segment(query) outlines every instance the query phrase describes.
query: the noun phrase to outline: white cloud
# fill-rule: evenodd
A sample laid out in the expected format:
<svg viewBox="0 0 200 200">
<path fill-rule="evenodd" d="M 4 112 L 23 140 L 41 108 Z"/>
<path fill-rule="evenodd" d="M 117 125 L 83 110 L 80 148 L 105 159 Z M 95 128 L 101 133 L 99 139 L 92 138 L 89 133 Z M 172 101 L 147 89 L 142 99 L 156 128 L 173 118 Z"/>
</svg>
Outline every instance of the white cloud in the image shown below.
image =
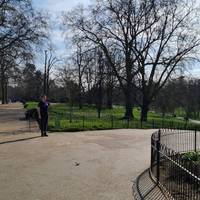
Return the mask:
<svg viewBox="0 0 200 200">
<path fill-rule="evenodd" d="M 55 0 L 57 1 L 53 0 L 42 0 L 44 1 L 38 0 L 33 0 L 33 2 L 34 6 L 40 9 L 44 9 L 49 11 L 53 14 L 57 13 L 58 12 L 69 10 L 76 6 L 78 4 L 82 4 L 86 6 L 92 1 L 90 0 Z"/>
</svg>

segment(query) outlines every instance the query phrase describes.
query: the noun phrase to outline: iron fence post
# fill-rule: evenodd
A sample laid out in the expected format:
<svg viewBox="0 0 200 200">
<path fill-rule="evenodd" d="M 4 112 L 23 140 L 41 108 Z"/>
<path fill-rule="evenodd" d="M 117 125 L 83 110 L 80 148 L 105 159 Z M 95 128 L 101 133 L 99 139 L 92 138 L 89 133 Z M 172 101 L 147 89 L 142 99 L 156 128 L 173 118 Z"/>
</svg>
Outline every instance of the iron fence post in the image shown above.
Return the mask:
<svg viewBox="0 0 200 200">
<path fill-rule="evenodd" d="M 158 133 L 158 138 L 156 142 L 156 147 L 157 159 L 157 163 L 156 168 L 157 166 L 156 170 L 157 176 L 157 185 L 159 183 L 160 179 L 160 142 L 161 130 L 159 130 Z"/>
<path fill-rule="evenodd" d="M 185 131 L 187 128 L 187 122 L 186 120 L 184 127 Z"/>
<path fill-rule="evenodd" d="M 155 129 L 155 122 L 153 118 L 152 123 L 152 128 Z"/>
<path fill-rule="evenodd" d="M 195 127 L 194 136 L 194 151 L 197 152 L 197 131 Z"/>
<path fill-rule="evenodd" d="M 129 128 L 129 124 L 130 120 L 128 117 L 127 122 L 127 128 Z"/>
<path fill-rule="evenodd" d="M 84 116 L 82 117 L 83 121 L 83 129 L 84 127 L 85 121 L 85 117 Z"/>
<path fill-rule="evenodd" d="M 111 129 L 113 129 L 113 114 L 111 117 Z"/>
<path fill-rule="evenodd" d="M 31 132 L 31 124 L 30 117 L 28 121 L 29 127 L 29 132 Z"/>
<path fill-rule="evenodd" d="M 153 136 L 151 136 L 151 171 L 153 171 L 153 151 L 154 153 L 153 149 L 154 151 L 153 146 Z"/>
<path fill-rule="evenodd" d="M 189 159 L 187 160 L 184 159 L 181 154 L 184 149 L 184 152 L 190 152 L 192 147 L 193 151 L 198 151 L 198 134 L 196 126 L 193 131 L 188 131 L 172 130 L 174 131 L 160 129 L 158 132 L 154 133 L 151 137 L 151 173 L 155 179 L 157 184 L 161 184 L 169 193 L 173 199 L 191 200 L 195 200 L 200 199 L 200 192 L 199 194 L 200 182 L 198 177 L 199 175 L 199 164 Z M 181 143 L 180 148 L 179 149 L 179 145 L 181 141 L 185 141 L 186 137 L 190 143 L 186 143 L 183 147 Z M 173 150 L 173 143 L 169 143 L 173 140 L 175 140 L 174 146 L 176 150 Z M 176 142 L 177 133 L 178 135 L 178 141 Z"/>
<path fill-rule="evenodd" d="M 58 129 L 59 127 L 59 118 L 57 113 L 56 112 L 55 121 L 55 128 Z"/>
<path fill-rule="evenodd" d="M 72 113 L 70 111 L 70 115 L 69 118 L 70 116 L 69 122 L 72 123 Z"/>
</svg>

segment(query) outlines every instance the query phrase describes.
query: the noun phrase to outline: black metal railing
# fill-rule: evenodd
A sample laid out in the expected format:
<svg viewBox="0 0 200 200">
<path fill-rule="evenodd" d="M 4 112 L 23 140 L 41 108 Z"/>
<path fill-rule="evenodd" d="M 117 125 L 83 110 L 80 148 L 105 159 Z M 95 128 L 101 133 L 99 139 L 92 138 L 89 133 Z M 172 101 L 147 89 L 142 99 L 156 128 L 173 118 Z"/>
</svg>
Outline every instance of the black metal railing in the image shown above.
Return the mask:
<svg viewBox="0 0 200 200">
<path fill-rule="evenodd" d="M 168 192 L 171 197 L 176 200 L 200 200 L 200 154 L 198 153 L 200 149 L 200 132 L 196 131 L 172 130 L 159 130 L 152 135 L 151 140 L 151 166 L 150 170 L 152 178 L 167 192 Z"/>
<path fill-rule="evenodd" d="M 117 115 L 102 114 L 100 119 L 97 117 L 95 113 L 91 114 L 83 113 L 75 113 L 57 112 L 51 111 L 49 117 L 49 130 L 52 131 L 65 131 L 76 130 L 78 131 L 83 130 L 106 129 L 112 129 L 127 128 L 132 129 L 130 128 L 143 129 L 157 129 L 161 128 L 168 129 L 193 130 L 198 129 L 196 130 L 200 130 L 200 124 L 196 124 L 191 122 L 183 121 L 177 121 L 175 118 L 175 121 L 163 118 L 163 119 L 158 118 L 154 118 L 145 122 L 140 121 L 138 118 L 131 119 L 126 119 L 121 117 Z"/>
</svg>

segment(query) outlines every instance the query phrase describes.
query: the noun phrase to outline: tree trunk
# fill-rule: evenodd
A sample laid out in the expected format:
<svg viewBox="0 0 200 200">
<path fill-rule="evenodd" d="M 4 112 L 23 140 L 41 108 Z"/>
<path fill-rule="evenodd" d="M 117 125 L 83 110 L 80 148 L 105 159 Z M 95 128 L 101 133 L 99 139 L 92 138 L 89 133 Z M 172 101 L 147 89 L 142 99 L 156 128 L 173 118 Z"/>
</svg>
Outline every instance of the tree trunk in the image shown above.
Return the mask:
<svg viewBox="0 0 200 200">
<path fill-rule="evenodd" d="M 148 101 L 144 99 L 143 102 L 141 110 L 141 116 L 140 120 L 146 122 L 147 121 L 147 117 L 149 109 L 149 102 Z"/>
<path fill-rule="evenodd" d="M 124 118 L 129 120 L 134 118 L 133 113 L 133 93 L 132 76 L 131 70 L 132 68 L 131 62 L 130 55 L 127 51 L 126 53 L 126 77 L 127 81 L 125 90 L 124 91 L 125 96 L 126 110 Z"/>
<path fill-rule="evenodd" d="M 1 83 L 2 97 L 2 104 L 5 104 L 5 90 L 3 77 L 2 76 Z"/>
<path fill-rule="evenodd" d="M 107 99 L 106 106 L 108 109 L 112 109 L 113 107 L 113 94 L 112 87 L 110 86 L 108 86 L 107 91 Z"/>
<path fill-rule="evenodd" d="M 107 101 L 107 105 L 105 106 L 109 109 L 112 109 L 113 107 L 112 98 L 108 98 Z"/>
<path fill-rule="evenodd" d="M 49 90 L 50 86 L 49 79 L 49 72 L 47 70 L 46 79 L 46 91 L 45 93 L 48 97 L 49 95 Z"/>
<path fill-rule="evenodd" d="M 4 94 L 5 92 L 4 96 L 5 100 L 4 100 L 6 105 L 7 103 L 8 105 L 8 83 L 6 79 L 4 86 Z"/>
<path fill-rule="evenodd" d="M 2 97 L 2 104 L 6 104 L 5 90 L 5 77 L 4 72 L 0 72 L 2 73 L 1 76 L 1 83 Z"/>
<path fill-rule="evenodd" d="M 43 91 L 44 95 L 46 95 L 47 89 L 47 50 L 45 50 L 45 60 L 44 69 L 43 82 Z"/>
<path fill-rule="evenodd" d="M 132 97 L 130 89 L 130 87 L 126 93 L 125 97 L 126 105 L 125 109 L 126 109 L 124 118 L 127 119 L 133 119 L 134 115 L 133 117 L 133 108 Z"/>
<path fill-rule="evenodd" d="M 46 94 L 48 98 L 49 96 L 49 85 L 47 85 Z"/>
<path fill-rule="evenodd" d="M 43 80 L 44 78 L 43 83 L 43 93 L 45 96 L 46 92 L 46 73 L 44 73 L 44 77 Z"/>
<path fill-rule="evenodd" d="M 101 118 L 102 102 L 103 98 L 102 88 L 101 81 L 100 81 L 98 89 L 98 90 L 97 94 L 98 92 L 97 99 L 97 106 L 98 118 Z"/>
<path fill-rule="evenodd" d="M 79 89 L 78 93 L 79 91 L 78 97 L 79 105 L 79 109 L 82 109 L 82 88 L 81 79 L 79 75 Z"/>
<path fill-rule="evenodd" d="M 92 96 L 91 93 L 92 95 L 91 91 L 88 91 L 87 94 L 87 104 L 90 105 L 94 102 L 92 100 L 91 97 Z"/>
<path fill-rule="evenodd" d="M 79 109 L 82 109 L 82 96 L 80 92 L 79 95 Z"/>
</svg>

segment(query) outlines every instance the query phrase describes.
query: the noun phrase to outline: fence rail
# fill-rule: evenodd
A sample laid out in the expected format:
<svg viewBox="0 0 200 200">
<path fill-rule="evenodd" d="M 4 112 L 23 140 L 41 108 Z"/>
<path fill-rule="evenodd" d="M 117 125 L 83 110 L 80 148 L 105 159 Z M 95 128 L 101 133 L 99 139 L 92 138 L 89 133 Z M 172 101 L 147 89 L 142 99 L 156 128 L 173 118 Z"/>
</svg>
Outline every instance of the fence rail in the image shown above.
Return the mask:
<svg viewBox="0 0 200 200">
<path fill-rule="evenodd" d="M 173 199 L 178 200 L 200 200 L 200 154 L 198 154 L 200 147 L 200 132 L 195 130 L 194 131 L 168 130 L 160 130 L 154 133 L 151 138 L 151 167 L 150 171 L 152 176 L 158 184 L 159 184 L 170 194 Z"/>
<path fill-rule="evenodd" d="M 128 128 L 144 128 L 153 129 L 164 128 L 171 129 L 192 130 L 196 129 L 200 130 L 200 124 L 195 124 L 186 122 L 170 121 L 172 120 L 157 119 L 157 118 L 149 120 L 146 122 L 141 122 L 140 120 L 136 119 L 124 119 L 117 116 L 111 115 L 102 115 L 101 118 L 96 117 L 98 116 L 92 115 L 75 115 L 67 113 L 58 113 L 54 112 L 50 117 L 49 124 L 49 129 L 55 131 L 55 130 L 59 130 L 80 129 L 78 130 L 87 129 L 107 129 Z"/>
</svg>

